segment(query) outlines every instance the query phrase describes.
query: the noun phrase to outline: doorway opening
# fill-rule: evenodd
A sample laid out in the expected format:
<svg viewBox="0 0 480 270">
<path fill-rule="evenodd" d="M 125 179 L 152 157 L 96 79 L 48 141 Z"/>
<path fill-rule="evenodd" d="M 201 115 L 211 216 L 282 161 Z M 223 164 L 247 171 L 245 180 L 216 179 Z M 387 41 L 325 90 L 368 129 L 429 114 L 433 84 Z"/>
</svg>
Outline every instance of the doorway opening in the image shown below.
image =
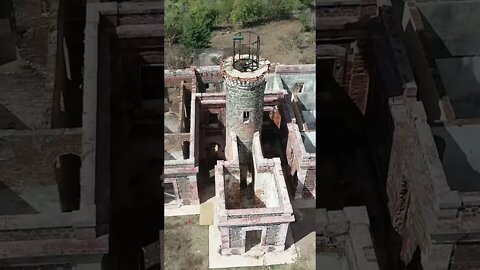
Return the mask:
<svg viewBox="0 0 480 270">
<path fill-rule="evenodd" d="M 246 252 L 256 247 L 261 245 L 262 230 L 253 230 L 249 231 L 246 231 L 245 246 L 245 252 Z"/>
<path fill-rule="evenodd" d="M 65 154 L 58 157 L 54 162 L 55 173 L 57 182 L 60 200 L 61 208 L 62 212 L 69 212 L 79 210 L 80 204 L 80 194 L 81 190 L 80 185 L 80 175 L 81 159 L 79 155 L 73 154 Z"/>
</svg>

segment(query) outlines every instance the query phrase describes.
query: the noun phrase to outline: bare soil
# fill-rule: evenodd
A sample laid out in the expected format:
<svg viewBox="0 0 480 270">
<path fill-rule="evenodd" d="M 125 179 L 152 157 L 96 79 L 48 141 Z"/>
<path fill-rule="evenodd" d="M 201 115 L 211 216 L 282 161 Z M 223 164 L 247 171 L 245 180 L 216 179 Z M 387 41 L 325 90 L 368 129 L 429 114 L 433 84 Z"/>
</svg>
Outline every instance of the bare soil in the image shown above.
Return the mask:
<svg viewBox="0 0 480 270">
<path fill-rule="evenodd" d="M 313 31 L 309 32 L 303 32 L 301 25 L 297 20 L 283 20 L 262 25 L 255 27 L 238 30 L 233 30 L 227 31 L 223 30 L 214 32 L 211 42 L 211 47 L 222 49 L 232 47 L 232 36 L 238 31 L 251 31 L 256 33 L 260 36 L 261 44 L 261 55 L 265 58 L 274 63 L 289 64 L 301 64 L 314 63 L 315 57 L 315 34 Z"/>
<path fill-rule="evenodd" d="M 165 226 L 164 235 L 164 269 L 167 270 L 204 269 L 208 269 L 208 226 L 202 226 L 198 225 L 199 221 L 199 215 L 193 216 L 171 217 L 165 217 L 164 226 Z"/>
<path fill-rule="evenodd" d="M 261 56 L 273 63 L 288 64 L 313 64 L 315 60 L 315 31 L 306 32 L 302 31 L 301 24 L 296 20 L 283 20 L 262 25 L 255 27 L 242 29 L 220 30 L 214 32 L 211 41 L 211 48 L 223 50 L 232 48 L 232 38 L 235 33 L 239 31 L 251 31 L 256 33 L 260 36 L 261 44 Z M 181 69 L 192 65 L 193 59 L 180 49 L 178 44 L 171 45 L 165 44 L 165 64 L 167 68 L 174 69 Z"/>
</svg>

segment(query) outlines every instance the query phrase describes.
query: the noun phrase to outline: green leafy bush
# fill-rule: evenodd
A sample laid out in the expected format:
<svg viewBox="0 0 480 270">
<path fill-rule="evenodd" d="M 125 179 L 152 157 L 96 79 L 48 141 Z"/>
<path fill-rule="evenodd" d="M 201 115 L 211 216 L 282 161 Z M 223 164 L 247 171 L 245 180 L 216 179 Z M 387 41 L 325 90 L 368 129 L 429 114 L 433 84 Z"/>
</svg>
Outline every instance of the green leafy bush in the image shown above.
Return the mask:
<svg viewBox="0 0 480 270">
<path fill-rule="evenodd" d="M 251 26 L 263 20 L 264 15 L 263 11 L 264 7 L 261 0 L 235 0 L 232 11 L 231 15 L 233 23 L 238 23 L 244 26 Z"/>
</svg>

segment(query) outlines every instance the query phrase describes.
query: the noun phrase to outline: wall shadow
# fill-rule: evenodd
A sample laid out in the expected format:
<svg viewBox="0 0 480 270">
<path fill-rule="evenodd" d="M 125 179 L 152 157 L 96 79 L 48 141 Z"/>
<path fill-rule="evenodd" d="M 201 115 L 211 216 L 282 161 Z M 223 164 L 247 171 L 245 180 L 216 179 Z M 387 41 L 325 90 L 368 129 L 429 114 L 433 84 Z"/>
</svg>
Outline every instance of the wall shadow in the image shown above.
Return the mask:
<svg viewBox="0 0 480 270">
<path fill-rule="evenodd" d="M 7 185 L 0 181 L 0 216 L 5 215 L 11 215 L 34 214 L 40 213 L 26 201 L 22 198 L 15 192 L 10 189 Z"/>
</svg>

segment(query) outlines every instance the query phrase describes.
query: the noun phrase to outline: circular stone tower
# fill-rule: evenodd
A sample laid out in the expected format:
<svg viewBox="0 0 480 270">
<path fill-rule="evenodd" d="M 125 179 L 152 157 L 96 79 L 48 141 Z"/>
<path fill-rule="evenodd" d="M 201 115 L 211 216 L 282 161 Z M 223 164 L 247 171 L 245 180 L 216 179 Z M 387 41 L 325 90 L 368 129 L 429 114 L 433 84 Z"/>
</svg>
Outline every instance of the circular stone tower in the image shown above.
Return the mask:
<svg viewBox="0 0 480 270">
<path fill-rule="evenodd" d="M 250 32 L 241 32 L 234 35 L 233 40 L 233 56 L 226 58 L 221 65 L 226 95 L 226 135 L 227 147 L 226 152 L 231 154 L 232 144 L 232 140 L 236 135 L 240 165 L 250 163 L 253 137 L 254 133 L 261 130 L 263 121 L 264 94 L 266 83 L 266 76 L 268 72 L 270 63 L 259 56 L 260 46 L 260 40 L 257 34 Z"/>
</svg>

